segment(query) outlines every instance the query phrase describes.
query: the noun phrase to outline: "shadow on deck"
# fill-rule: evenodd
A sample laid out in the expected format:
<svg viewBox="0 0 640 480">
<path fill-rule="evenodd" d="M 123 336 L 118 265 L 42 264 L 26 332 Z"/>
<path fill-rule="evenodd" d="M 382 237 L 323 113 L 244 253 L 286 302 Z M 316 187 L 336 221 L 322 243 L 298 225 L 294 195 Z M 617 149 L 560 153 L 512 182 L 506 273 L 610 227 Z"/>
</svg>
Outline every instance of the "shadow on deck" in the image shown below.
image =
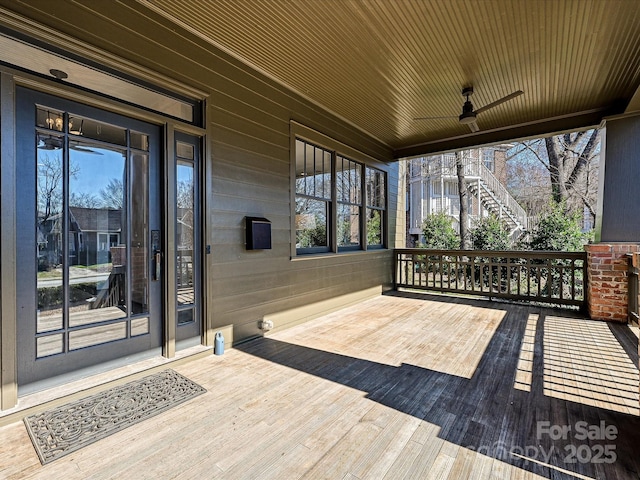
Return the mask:
<svg viewBox="0 0 640 480">
<path fill-rule="evenodd" d="M 238 346 L 242 352 L 364 392 L 367 399 L 439 427 L 438 438 L 547 478 L 640 479 L 640 426 L 638 388 L 638 337 L 628 326 L 587 320 L 571 313 L 559 310 L 431 295 L 396 293 L 386 307 L 378 303 L 359 305 L 325 317 L 320 327 L 301 326 Z"/>
</svg>

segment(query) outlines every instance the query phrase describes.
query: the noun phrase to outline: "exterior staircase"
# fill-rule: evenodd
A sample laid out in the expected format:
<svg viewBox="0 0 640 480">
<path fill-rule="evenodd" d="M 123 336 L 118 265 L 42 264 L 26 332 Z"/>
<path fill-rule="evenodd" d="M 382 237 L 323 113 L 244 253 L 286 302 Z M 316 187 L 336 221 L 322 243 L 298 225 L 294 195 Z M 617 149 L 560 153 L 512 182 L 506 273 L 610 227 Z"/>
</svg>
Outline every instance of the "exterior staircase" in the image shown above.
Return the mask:
<svg viewBox="0 0 640 480">
<path fill-rule="evenodd" d="M 527 215 L 525 211 L 503 185 L 491 172 L 484 164 L 478 163 L 478 177 L 470 180 L 468 183 L 470 193 L 474 195 L 481 203 L 486 210 L 494 214 L 505 223 L 509 229 L 510 237 L 514 240 L 518 239 L 527 229 Z"/>
<path fill-rule="evenodd" d="M 497 216 L 508 228 L 510 237 L 514 241 L 520 238 L 525 233 L 529 226 L 529 219 L 525 211 L 500 181 L 484 163 L 479 155 L 475 157 L 465 156 L 463 161 L 465 179 L 470 194 L 477 198 L 483 209 Z M 415 163 L 411 168 L 409 175 L 412 188 L 418 188 L 420 199 L 411 197 L 411 202 L 425 201 L 422 197 L 424 190 L 421 186 L 421 182 L 427 181 L 433 184 L 456 181 L 457 177 L 454 155 L 444 154 L 426 159 L 420 159 L 420 163 Z M 441 185 L 439 194 L 431 195 L 429 211 L 425 212 L 421 204 L 412 203 L 414 211 L 413 215 L 410 219 L 410 233 L 419 235 L 424 215 L 429 213 L 442 211 L 450 215 L 454 222 L 458 222 L 459 210 L 459 199 L 457 193 L 453 196 L 450 192 L 444 193 Z M 476 215 L 470 215 L 471 222 L 478 219 Z"/>
</svg>

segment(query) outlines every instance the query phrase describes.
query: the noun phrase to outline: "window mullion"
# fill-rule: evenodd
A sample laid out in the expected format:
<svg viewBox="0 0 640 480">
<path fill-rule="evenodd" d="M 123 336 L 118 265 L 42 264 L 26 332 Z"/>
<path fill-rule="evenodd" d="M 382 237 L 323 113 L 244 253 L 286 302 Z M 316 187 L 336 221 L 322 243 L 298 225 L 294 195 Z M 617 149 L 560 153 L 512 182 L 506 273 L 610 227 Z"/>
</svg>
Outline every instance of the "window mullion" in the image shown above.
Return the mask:
<svg viewBox="0 0 640 480">
<path fill-rule="evenodd" d="M 367 171 L 366 166 L 362 165 L 361 167 L 360 180 L 360 238 L 361 246 L 362 250 L 367 250 L 368 246 L 367 237 L 368 239 L 367 224 L 367 213 L 368 197 L 366 189 L 366 173 Z"/>
<path fill-rule="evenodd" d="M 61 217 L 62 225 L 61 229 L 62 237 L 62 292 L 63 296 L 62 303 L 62 312 L 64 333 L 63 338 L 63 353 L 69 352 L 69 334 L 68 329 L 70 326 L 69 309 L 70 303 L 70 277 L 69 254 L 70 203 L 69 199 L 70 195 L 70 183 L 69 179 L 71 169 L 69 147 L 69 139 L 67 133 L 67 129 L 63 128 L 62 169 L 62 213 Z M 64 113 L 63 118 L 63 125 L 68 124 L 68 113 Z"/>
<path fill-rule="evenodd" d="M 336 166 L 337 162 L 337 155 L 335 151 L 331 151 L 331 188 L 330 213 L 330 218 L 328 222 L 328 227 L 330 231 L 328 238 L 330 238 L 330 251 L 337 253 L 338 249 L 337 240 L 337 202 L 337 170 Z"/>
</svg>

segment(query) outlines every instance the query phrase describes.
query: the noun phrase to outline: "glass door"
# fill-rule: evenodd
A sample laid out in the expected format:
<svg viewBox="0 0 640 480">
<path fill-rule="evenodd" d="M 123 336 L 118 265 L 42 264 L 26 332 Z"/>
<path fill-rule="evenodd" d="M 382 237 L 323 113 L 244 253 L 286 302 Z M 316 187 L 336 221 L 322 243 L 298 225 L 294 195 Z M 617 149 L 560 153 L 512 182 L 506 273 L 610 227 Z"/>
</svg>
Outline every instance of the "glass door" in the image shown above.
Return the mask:
<svg viewBox="0 0 640 480">
<path fill-rule="evenodd" d="M 159 159 L 160 129 L 156 126 L 27 89 L 17 88 L 18 168 L 20 206 L 17 219 L 19 263 L 18 284 L 18 380 L 21 394 L 34 389 L 37 382 L 145 352 L 158 352 L 162 341 L 162 313 L 161 228 Z"/>
<path fill-rule="evenodd" d="M 175 137 L 176 167 L 176 216 L 175 227 L 176 237 L 175 241 L 176 289 L 177 325 L 176 338 L 178 349 L 194 345 L 200 344 L 201 326 L 200 301 L 200 247 L 199 194 L 199 159 L 200 155 L 199 138 L 176 132 Z"/>
</svg>

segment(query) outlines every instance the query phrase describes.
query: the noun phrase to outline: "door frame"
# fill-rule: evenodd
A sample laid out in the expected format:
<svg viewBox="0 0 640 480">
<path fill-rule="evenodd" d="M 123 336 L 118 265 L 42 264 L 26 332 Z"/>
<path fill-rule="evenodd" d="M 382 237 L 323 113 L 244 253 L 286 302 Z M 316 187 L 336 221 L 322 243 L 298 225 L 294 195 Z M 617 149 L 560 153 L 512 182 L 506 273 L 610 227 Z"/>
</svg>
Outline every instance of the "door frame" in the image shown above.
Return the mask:
<svg viewBox="0 0 640 480">
<path fill-rule="evenodd" d="M 192 310 L 195 317 L 195 321 L 182 324 L 178 322 L 180 312 L 190 308 L 182 308 L 176 303 L 177 310 L 176 315 L 176 350 L 190 347 L 194 345 L 194 340 L 199 336 L 201 344 L 203 340 L 203 321 L 202 308 L 203 300 L 202 290 L 203 256 L 206 252 L 202 247 L 203 236 L 202 229 L 202 184 L 203 180 L 202 155 L 202 137 L 175 130 L 173 137 L 174 148 L 179 143 L 193 146 L 193 157 L 192 161 L 193 171 L 193 235 L 191 261 L 192 265 L 192 279 L 194 300 Z M 176 152 L 173 162 L 173 171 L 177 174 L 180 162 L 186 161 Z M 174 209 L 176 217 L 174 224 L 177 228 L 177 200 Z M 176 264 L 176 270 L 180 267 Z M 176 188 L 178 178 L 176 178 Z M 176 191 L 176 201 L 178 193 Z M 177 246 L 175 251 L 177 256 Z"/>
<path fill-rule="evenodd" d="M 158 125 L 164 128 L 163 159 L 173 158 L 173 133 L 177 130 L 201 138 L 201 166 L 200 170 L 201 194 L 200 198 L 201 206 L 201 244 L 204 249 L 209 230 L 204 207 L 211 199 L 211 191 L 206 182 L 210 168 L 210 151 L 206 148 L 209 129 L 175 119 L 153 111 L 106 97 L 102 95 L 8 66 L 0 65 L 0 152 L 2 160 L 0 183 L 3 194 L 0 198 L 0 221 L 4 227 L 0 235 L 0 311 L 2 315 L 0 321 L 0 410 L 8 410 L 18 403 L 17 364 L 17 310 L 15 281 L 17 276 L 16 253 L 16 209 L 18 202 L 16 185 L 19 180 L 16 176 L 16 156 L 15 127 L 16 109 L 14 102 L 16 86 L 21 86 L 71 100 L 76 102 Z M 201 294 L 201 344 L 211 346 L 213 341 L 213 331 L 207 320 L 207 271 L 210 267 L 210 258 L 203 255 L 199 274 L 202 287 Z M 175 329 L 168 335 L 168 328 L 163 336 L 162 356 L 169 358 L 175 356 Z M 167 308 L 169 296 L 163 296 L 165 328 L 176 324 L 175 309 Z M 206 126 L 207 96 L 202 94 L 198 100 L 201 104 L 201 124 Z M 165 248 L 170 245 L 175 249 L 175 242 L 171 241 Z M 165 266 L 165 275 L 168 270 Z"/>
<path fill-rule="evenodd" d="M 161 184 L 162 140 L 162 128 L 158 125 L 83 104 L 71 98 L 56 96 L 20 86 L 16 88 L 16 151 L 19 157 L 26 159 L 17 165 L 16 174 L 21 180 L 16 192 L 21 201 L 16 210 L 17 258 L 25 258 L 24 267 L 16 278 L 18 286 L 17 306 L 21 314 L 17 327 L 18 357 L 18 394 L 22 395 L 57 384 L 62 380 L 85 376 L 87 372 L 102 371 L 109 364 L 116 364 L 126 357 L 143 358 L 160 354 L 163 335 L 163 318 L 162 289 L 167 277 L 159 278 L 160 283 L 152 280 L 151 256 L 148 250 L 143 268 L 148 307 L 145 315 L 133 315 L 127 305 L 125 317 L 112 325 L 127 325 L 125 336 L 117 341 L 110 340 L 82 348 L 70 349 L 68 343 L 74 330 L 71 325 L 62 325 L 65 348 L 53 355 L 37 357 L 37 299 L 35 254 L 38 245 L 34 241 L 37 235 L 33 216 L 37 210 L 36 163 L 40 158 L 33 135 L 37 131 L 35 110 L 37 105 L 45 105 L 57 111 L 72 112 L 76 115 L 148 135 L 150 141 L 146 155 L 148 159 L 146 212 L 147 224 L 146 241 L 148 246 L 151 229 L 163 229 L 162 207 L 164 195 Z M 124 183 L 126 203 L 122 206 L 128 223 L 122 225 L 123 242 L 127 242 L 129 251 L 129 225 L 133 222 L 131 200 L 135 195 L 130 184 L 132 169 L 132 150 L 128 144 L 122 147 L 127 159 L 123 162 L 125 179 Z M 129 334 L 129 327 L 136 319 L 148 318 L 148 333 L 140 335 Z M 69 255 L 69 238 L 62 233 L 62 264 L 71 267 Z M 60 152 L 60 157 L 70 164 L 72 151 L 65 146 Z M 69 194 L 71 174 L 67 173 L 68 177 L 61 180 L 61 189 Z M 67 204 L 68 209 L 64 218 L 64 232 L 70 229 L 71 207 Z M 67 133 L 65 128 L 60 137 L 81 141 L 85 138 Z M 126 288 L 130 294 L 134 286 L 130 283 L 132 271 L 128 269 Z M 70 313 L 67 297 L 63 297 L 62 309 Z M 63 285 L 72 285 L 69 276 L 63 275 Z M 132 268 L 134 264 L 128 254 L 126 263 Z"/>
<path fill-rule="evenodd" d="M 175 207 L 177 198 L 176 139 L 183 135 L 195 137 L 199 139 L 197 147 L 199 160 L 196 164 L 194 179 L 199 183 L 195 191 L 200 193 L 195 198 L 196 203 L 195 222 L 201 223 L 198 229 L 199 237 L 195 243 L 194 247 L 200 247 L 199 258 L 199 271 L 194 273 L 194 281 L 200 288 L 196 288 L 196 310 L 198 314 L 200 344 L 208 345 L 205 325 L 206 297 L 203 292 L 205 283 L 205 262 L 202 250 L 205 243 L 205 226 L 202 206 L 205 202 L 204 193 L 204 154 L 205 136 L 201 133 L 186 130 L 173 123 L 166 123 L 165 128 L 165 142 L 164 183 L 163 188 L 165 193 L 164 212 L 164 232 L 163 241 L 165 246 L 164 263 L 165 268 L 164 289 L 164 311 L 172 313 L 164 315 L 164 330 L 165 334 L 162 352 L 163 356 L 169 358 L 175 357 L 179 341 L 177 333 L 179 328 L 177 314 L 177 286 L 175 281 L 177 268 L 176 261 L 176 236 L 177 212 Z"/>
</svg>

